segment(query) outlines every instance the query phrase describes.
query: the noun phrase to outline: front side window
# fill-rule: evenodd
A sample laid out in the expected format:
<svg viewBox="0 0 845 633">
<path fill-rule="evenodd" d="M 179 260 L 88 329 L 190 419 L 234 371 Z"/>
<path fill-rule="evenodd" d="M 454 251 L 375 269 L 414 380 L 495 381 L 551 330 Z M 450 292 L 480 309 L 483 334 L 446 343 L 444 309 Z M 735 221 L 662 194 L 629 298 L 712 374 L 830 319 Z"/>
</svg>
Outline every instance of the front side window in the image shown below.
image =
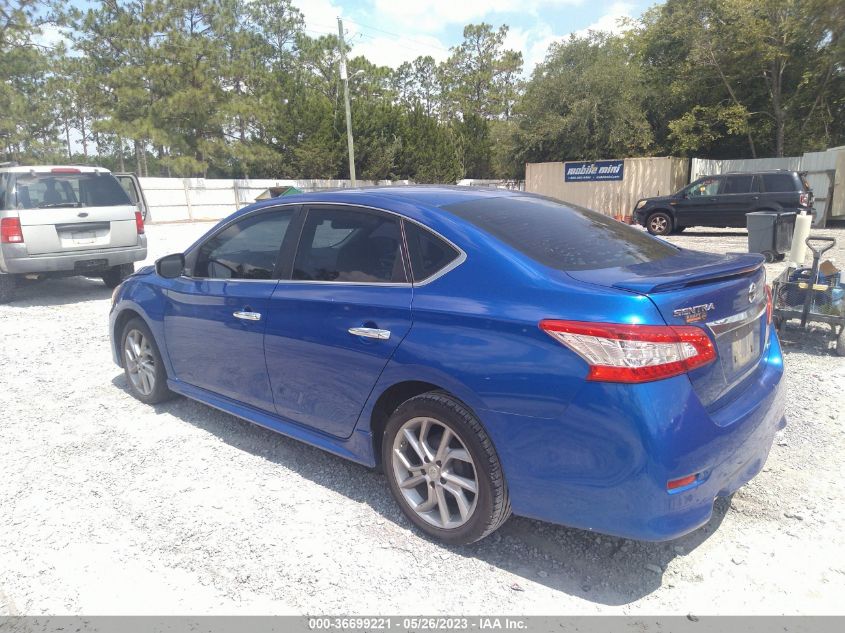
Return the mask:
<svg viewBox="0 0 845 633">
<path fill-rule="evenodd" d="M 236 222 L 206 241 L 199 249 L 193 273 L 193 277 L 221 279 L 273 279 L 283 239 L 293 216 L 293 210 L 280 210 L 252 215 Z"/>
<path fill-rule="evenodd" d="M 407 281 L 402 258 L 401 237 L 398 218 L 392 216 L 345 208 L 322 208 L 309 210 L 303 229 L 293 271 L 293 280 L 317 281 L 372 283 L 403 283 Z"/>
<path fill-rule="evenodd" d="M 685 192 L 687 197 L 691 198 L 707 196 L 713 196 L 717 195 L 719 188 L 719 180 L 715 178 L 711 178 L 707 179 L 704 179 L 690 185 Z"/>
<path fill-rule="evenodd" d="M 752 188 L 754 180 L 754 175 L 743 175 L 741 176 L 729 176 L 723 179 L 723 187 L 721 193 L 726 195 L 737 194 L 744 194 L 752 192 Z"/>
</svg>

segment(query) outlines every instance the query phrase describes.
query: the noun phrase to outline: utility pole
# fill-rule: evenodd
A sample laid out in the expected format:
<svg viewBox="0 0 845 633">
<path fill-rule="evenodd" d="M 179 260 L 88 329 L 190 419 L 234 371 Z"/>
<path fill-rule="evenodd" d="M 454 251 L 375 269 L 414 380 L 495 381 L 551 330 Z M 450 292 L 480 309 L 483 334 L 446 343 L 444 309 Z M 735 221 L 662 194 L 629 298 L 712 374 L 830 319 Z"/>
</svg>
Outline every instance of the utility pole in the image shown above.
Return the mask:
<svg viewBox="0 0 845 633">
<path fill-rule="evenodd" d="M 342 19 L 338 17 L 338 25 L 340 56 L 340 76 L 344 85 L 344 93 L 346 124 L 348 146 L 349 168 L 352 188 L 357 186 L 354 157 L 354 148 L 352 128 L 351 110 L 349 94 L 348 75 L 346 61 L 346 51 Z"/>
</svg>

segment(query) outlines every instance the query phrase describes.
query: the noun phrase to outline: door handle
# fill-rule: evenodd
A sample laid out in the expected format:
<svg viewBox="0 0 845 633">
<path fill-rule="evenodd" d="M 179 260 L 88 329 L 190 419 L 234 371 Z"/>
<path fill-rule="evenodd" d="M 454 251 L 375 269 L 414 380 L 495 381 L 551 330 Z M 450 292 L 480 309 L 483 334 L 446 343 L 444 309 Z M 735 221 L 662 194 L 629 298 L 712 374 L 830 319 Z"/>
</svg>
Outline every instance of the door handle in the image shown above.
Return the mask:
<svg viewBox="0 0 845 633">
<path fill-rule="evenodd" d="M 752 196 L 752 200 L 759 200 L 759 196 Z"/>
<path fill-rule="evenodd" d="M 252 321 L 259 321 L 262 316 L 260 313 L 248 311 L 236 311 L 232 313 L 234 317 L 241 320 Z"/>
<path fill-rule="evenodd" d="M 364 327 L 354 327 L 348 329 L 348 332 L 353 335 L 366 338 L 370 338 L 380 340 L 386 340 L 390 338 L 391 332 L 388 330 Z"/>
</svg>

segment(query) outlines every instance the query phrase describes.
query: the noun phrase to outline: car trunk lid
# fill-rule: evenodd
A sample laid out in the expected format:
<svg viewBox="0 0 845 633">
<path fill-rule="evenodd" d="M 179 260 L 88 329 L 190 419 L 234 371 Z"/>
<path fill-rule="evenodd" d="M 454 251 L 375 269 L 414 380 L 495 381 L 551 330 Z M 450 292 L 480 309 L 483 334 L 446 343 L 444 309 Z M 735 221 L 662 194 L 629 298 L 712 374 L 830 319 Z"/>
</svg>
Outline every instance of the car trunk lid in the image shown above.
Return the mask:
<svg viewBox="0 0 845 633">
<path fill-rule="evenodd" d="M 765 275 L 761 256 L 750 254 L 718 255 L 680 249 L 677 256 L 625 267 L 568 272 L 570 276 L 585 282 L 612 287 L 644 295 L 652 301 L 668 325 L 695 325 L 705 329 L 714 342 L 718 356 L 718 361 L 692 371 L 689 378 L 705 406 L 717 407 L 731 397 L 736 389 L 759 365 L 768 336 L 766 309 Z"/>
<path fill-rule="evenodd" d="M 129 247 L 137 244 L 138 238 L 135 216 L 135 208 L 129 204 L 103 207 L 67 207 L 20 209 L 18 213 L 27 252 L 32 255 L 109 248 Z"/>
</svg>

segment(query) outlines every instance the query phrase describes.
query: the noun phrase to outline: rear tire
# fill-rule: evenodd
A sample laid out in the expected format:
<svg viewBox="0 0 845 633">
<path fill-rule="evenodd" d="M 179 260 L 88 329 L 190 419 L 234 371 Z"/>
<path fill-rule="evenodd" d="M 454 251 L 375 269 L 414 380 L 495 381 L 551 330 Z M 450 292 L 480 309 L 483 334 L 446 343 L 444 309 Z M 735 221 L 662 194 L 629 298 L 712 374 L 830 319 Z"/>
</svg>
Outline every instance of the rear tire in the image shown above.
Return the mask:
<svg viewBox="0 0 845 633">
<path fill-rule="evenodd" d="M 129 391 L 137 399 L 147 404 L 157 404 L 174 396 L 167 386 L 167 376 L 162 359 L 154 338 L 146 323 L 139 318 L 133 318 L 125 326 L 120 339 L 120 352 Z"/>
<path fill-rule="evenodd" d="M 480 540 L 500 527 L 511 514 L 510 504 L 504 475 L 492 442 L 476 417 L 463 403 L 442 392 L 430 392 L 412 398 L 398 407 L 386 425 L 382 445 L 382 464 L 391 492 L 405 515 L 419 529 L 430 537 L 452 544 L 468 544 Z"/>
<path fill-rule="evenodd" d="M 107 287 L 113 289 L 115 288 L 134 272 L 134 263 L 128 263 L 109 268 L 101 277 Z"/>
<path fill-rule="evenodd" d="M 0 304 L 9 302 L 13 299 L 15 290 L 17 283 L 15 276 L 8 274 L 0 274 Z"/>
<path fill-rule="evenodd" d="M 840 331 L 836 341 L 836 351 L 839 356 L 845 357 L 845 326 L 840 326 Z"/>
<path fill-rule="evenodd" d="M 664 212 L 654 212 L 647 218 L 646 227 L 649 233 L 653 235 L 664 236 L 672 232 L 673 226 L 673 222 L 671 216 Z"/>
<path fill-rule="evenodd" d="M 766 263 L 772 263 L 776 260 L 776 256 L 774 252 L 770 251 L 763 251 L 761 254 L 763 255 Z"/>
</svg>

